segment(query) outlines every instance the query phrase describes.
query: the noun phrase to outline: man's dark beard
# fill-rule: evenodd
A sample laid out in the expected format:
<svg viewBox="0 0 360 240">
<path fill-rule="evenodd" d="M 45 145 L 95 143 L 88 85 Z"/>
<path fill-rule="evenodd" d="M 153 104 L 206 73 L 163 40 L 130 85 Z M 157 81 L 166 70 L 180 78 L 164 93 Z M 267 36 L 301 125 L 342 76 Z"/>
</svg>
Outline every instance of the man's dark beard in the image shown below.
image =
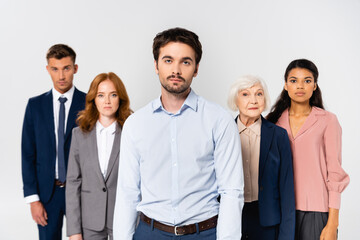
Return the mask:
<svg viewBox="0 0 360 240">
<path fill-rule="evenodd" d="M 186 84 L 183 85 L 179 88 L 174 89 L 168 85 L 164 85 L 166 84 L 161 83 L 162 87 L 168 92 L 175 95 L 180 95 L 185 92 L 190 88 L 190 85 L 186 85 Z M 177 78 L 182 80 L 186 83 L 185 79 L 183 77 L 174 75 L 171 75 L 166 78 L 168 79 L 173 78 Z"/>
</svg>

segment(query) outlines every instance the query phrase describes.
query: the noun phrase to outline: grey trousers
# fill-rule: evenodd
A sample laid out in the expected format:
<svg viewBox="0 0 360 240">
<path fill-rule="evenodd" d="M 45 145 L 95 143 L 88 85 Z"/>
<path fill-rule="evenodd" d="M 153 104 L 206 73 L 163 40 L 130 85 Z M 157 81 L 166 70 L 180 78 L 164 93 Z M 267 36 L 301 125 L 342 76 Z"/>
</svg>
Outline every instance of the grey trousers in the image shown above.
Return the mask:
<svg viewBox="0 0 360 240">
<path fill-rule="evenodd" d="M 100 231 L 96 231 L 84 228 L 83 229 L 83 239 L 86 240 L 113 240 L 113 233 L 112 229 L 106 228 L 104 230 Z"/>
</svg>

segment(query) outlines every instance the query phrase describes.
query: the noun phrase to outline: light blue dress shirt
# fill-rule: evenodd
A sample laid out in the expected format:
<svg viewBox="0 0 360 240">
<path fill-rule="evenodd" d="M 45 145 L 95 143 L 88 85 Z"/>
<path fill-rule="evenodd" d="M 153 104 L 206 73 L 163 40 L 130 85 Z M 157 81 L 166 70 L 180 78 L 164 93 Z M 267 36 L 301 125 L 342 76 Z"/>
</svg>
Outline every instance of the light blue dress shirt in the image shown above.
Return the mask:
<svg viewBox="0 0 360 240">
<path fill-rule="evenodd" d="M 241 235 L 241 214 L 243 203 L 243 176 L 240 141 L 236 124 L 229 113 L 219 106 L 204 99 L 191 91 L 180 110 L 174 114 L 166 111 L 163 106 L 159 97 L 129 117 L 123 127 L 121 142 L 119 174 L 113 228 L 115 240 L 131 240 L 135 230 L 138 212 L 142 212 L 147 216 L 168 225 L 179 226 L 200 222 L 219 214 L 216 239 L 234 239 L 239 240 Z M 221 203 L 216 200 L 220 193 Z"/>
</svg>

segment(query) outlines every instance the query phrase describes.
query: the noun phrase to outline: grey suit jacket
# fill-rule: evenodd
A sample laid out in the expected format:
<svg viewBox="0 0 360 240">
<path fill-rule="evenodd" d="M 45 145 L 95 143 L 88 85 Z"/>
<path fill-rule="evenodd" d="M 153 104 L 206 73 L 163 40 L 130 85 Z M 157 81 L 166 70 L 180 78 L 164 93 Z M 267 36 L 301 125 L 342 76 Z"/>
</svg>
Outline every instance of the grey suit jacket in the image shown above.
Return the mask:
<svg viewBox="0 0 360 240">
<path fill-rule="evenodd" d="M 96 134 L 96 127 L 90 133 L 85 133 L 78 127 L 73 129 L 67 174 L 66 189 L 66 206 L 67 228 L 67 235 L 70 236 L 74 234 L 82 233 L 82 228 L 85 228 L 97 231 L 101 231 L 106 227 L 112 229 L 113 223 L 113 217 L 115 202 L 118 173 L 121 129 L 117 124 L 113 146 L 108 165 L 107 176 L 104 178 L 101 172 L 98 157 Z"/>
</svg>

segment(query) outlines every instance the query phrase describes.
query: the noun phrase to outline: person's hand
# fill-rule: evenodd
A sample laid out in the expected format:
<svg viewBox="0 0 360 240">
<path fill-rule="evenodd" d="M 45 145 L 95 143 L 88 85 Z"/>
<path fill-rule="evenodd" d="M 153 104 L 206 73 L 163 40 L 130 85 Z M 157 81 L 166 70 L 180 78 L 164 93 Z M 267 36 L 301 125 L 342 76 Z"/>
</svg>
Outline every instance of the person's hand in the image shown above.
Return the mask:
<svg viewBox="0 0 360 240">
<path fill-rule="evenodd" d="M 40 201 L 36 201 L 31 203 L 30 204 L 31 212 L 33 220 L 38 224 L 44 227 L 45 226 L 47 225 L 47 214 L 45 209 Z"/>
<path fill-rule="evenodd" d="M 320 240 L 336 240 L 337 238 L 337 229 L 339 225 L 339 209 L 329 208 L 329 212 L 328 219 L 326 226 L 323 229 L 320 236 Z"/>
<path fill-rule="evenodd" d="M 326 225 L 323 229 L 320 236 L 320 240 L 336 240 L 337 238 L 337 227 L 335 226 Z"/>
<path fill-rule="evenodd" d="M 74 234 L 76 235 L 71 235 L 69 238 L 69 240 L 82 240 L 83 238 L 82 239 L 82 234 Z"/>
</svg>

